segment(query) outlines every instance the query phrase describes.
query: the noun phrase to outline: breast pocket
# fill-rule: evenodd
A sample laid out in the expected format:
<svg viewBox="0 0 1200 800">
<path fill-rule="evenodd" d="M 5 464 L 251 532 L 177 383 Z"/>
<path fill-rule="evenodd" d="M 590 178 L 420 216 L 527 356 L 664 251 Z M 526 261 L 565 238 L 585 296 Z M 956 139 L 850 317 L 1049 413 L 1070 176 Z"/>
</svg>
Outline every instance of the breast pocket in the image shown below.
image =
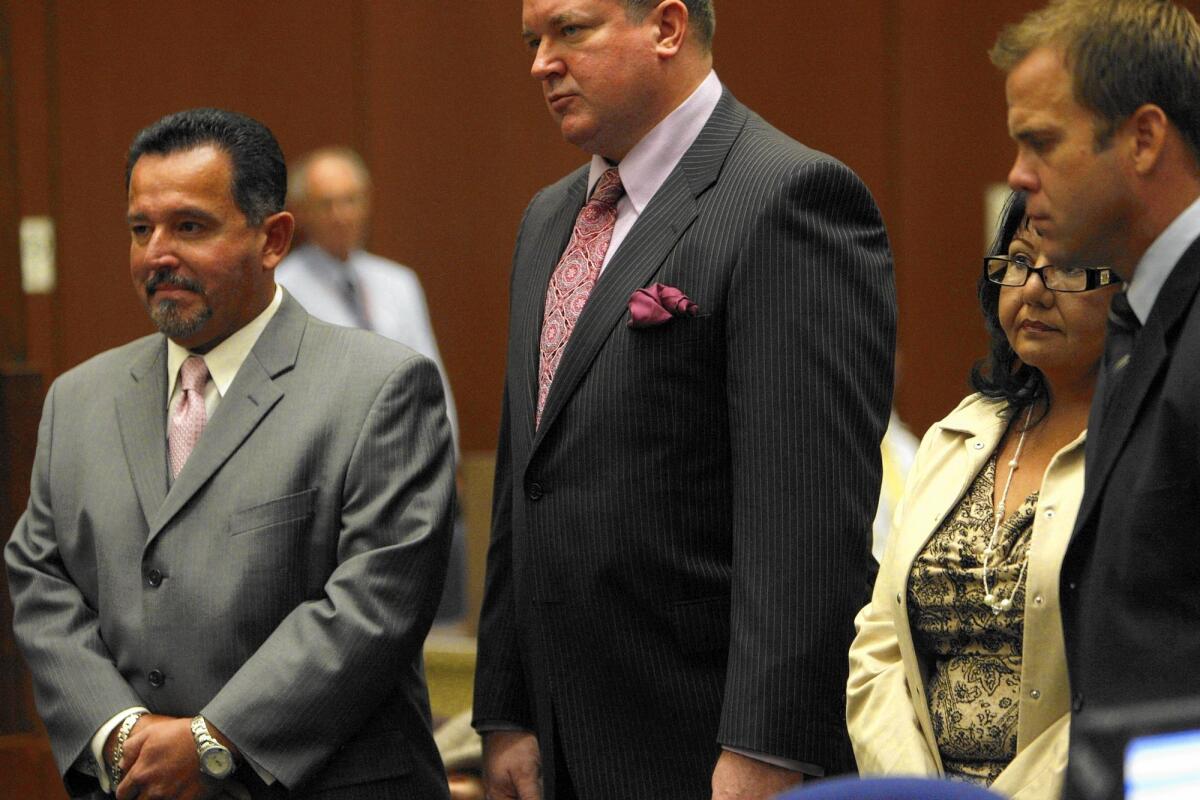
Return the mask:
<svg viewBox="0 0 1200 800">
<path fill-rule="evenodd" d="M 229 531 L 232 536 L 288 530 L 296 531 L 307 529 L 313 516 L 318 489 L 313 488 L 288 495 L 236 511 L 230 516 Z"/>
<path fill-rule="evenodd" d="M 690 346 L 710 344 L 713 336 L 717 335 L 715 319 L 712 315 L 699 315 L 694 317 L 685 316 L 675 317 L 660 325 L 637 329 L 622 325 L 617 331 L 613 346 L 619 352 L 639 352 L 649 354 L 658 351 L 670 351 Z"/>
</svg>

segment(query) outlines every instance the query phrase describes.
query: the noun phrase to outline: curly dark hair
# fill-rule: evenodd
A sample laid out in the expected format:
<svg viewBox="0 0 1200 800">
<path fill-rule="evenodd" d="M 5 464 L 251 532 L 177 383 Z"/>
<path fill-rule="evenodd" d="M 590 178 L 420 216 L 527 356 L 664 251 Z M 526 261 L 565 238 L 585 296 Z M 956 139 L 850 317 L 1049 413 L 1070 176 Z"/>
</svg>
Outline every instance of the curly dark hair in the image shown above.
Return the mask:
<svg viewBox="0 0 1200 800">
<path fill-rule="evenodd" d="M 1001 287 L 980 274 L 977 291 L 990 343 L 988 355 L 974 364 L 970 376 L 970 385 L 977 391 L 990 398 L 1004 401 L 1006 406 L 1004 414 L 1013 417 L 1030 406 L 1034 407 L 1031 425 L 1042 419 L 1049 410 L 1051 399 L 1049 387 L 1041 371 L 1020 361 L 1001 326 L 998 307 Z M 1026 220 L 1026 196 L 1024 192 L 1015 192 L 1007 200 L 1001 214 L 996 235 L 988 250 L 987 256 L 1007 254 L 1011 242 Z"/>
</svg>

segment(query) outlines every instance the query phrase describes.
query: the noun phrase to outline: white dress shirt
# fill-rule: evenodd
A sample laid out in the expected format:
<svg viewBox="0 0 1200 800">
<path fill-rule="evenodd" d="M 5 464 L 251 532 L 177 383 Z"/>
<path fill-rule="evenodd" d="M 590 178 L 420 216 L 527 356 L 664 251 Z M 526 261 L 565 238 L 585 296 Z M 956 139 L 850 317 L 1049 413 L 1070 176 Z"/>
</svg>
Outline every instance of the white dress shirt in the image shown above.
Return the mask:
<svg viewBox="0 0 1200 800">
<path fill-rule="evenodd" d="M 1200 198 L 1198 198 L 1186 209 L 1160 234 L 1143 255 L 1127 288 L 1127 298 L 1131 308 L 1144 326 L 1162 287 L 1184 253 L 1200 236 Z"/>
<path fill-rule="evenodd" d="M 638 142 L 617 166 L 625 192 L 617 204 L 617 219 L 601 270 L 608 264 L 642 212 L 695 141 L 721 99 L 722 87 L 715 71 L 711 71 L 691 95 Z M 603 173 L 613 166 L 600 155 L 593 155 L 588 180 L 588 196 L 592 192 Z"/>
</svg>

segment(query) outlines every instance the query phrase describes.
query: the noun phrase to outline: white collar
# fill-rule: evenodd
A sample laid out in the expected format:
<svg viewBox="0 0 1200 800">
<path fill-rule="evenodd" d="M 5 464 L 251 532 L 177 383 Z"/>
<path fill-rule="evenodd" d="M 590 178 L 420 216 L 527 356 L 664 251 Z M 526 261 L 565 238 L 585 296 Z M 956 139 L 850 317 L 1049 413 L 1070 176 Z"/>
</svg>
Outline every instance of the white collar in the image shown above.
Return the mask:
<svg viewBox="0 0 1200 800">
<path fill-rule="evenodd" d="M 619 164 L 618 169 L 626 195 L 639 215 L 657 192 L 699 135 L 721 99 L 722 88 L 715 71 L 711 71 L 693 93 L 638 142 Z M 603 156 L 594 155 L 591 162 L 588 181 L 589 196 L 599 178 L 612 166 Z"/>
<path fill-rule="evenodd" d="M 1134 272 L 1134 276 L 1127 288 L 1127 300 L 1141 323 L 1145 325 L 1162 287 L 1184 253 L 1200 235 L 1200 198 L 1198 198 L 1177 217 L 1155 240 L 1143 255 Z"/>
<path fill-rule="evenodd" d="M 237 373 L 265 328 L 280 307 L 283 296 L 283 290 L 277 285 L 273 299 L 266 309 L 247 324 L 202 356 L 213 382 L 221 397 L 225 396 Z M 168 404 L 173 394 L 181 365 L 192 353 L 182 346 L 168 338 L 167 342 L 168 356 L 168 381 L 167 394 Z"/>
</svg>

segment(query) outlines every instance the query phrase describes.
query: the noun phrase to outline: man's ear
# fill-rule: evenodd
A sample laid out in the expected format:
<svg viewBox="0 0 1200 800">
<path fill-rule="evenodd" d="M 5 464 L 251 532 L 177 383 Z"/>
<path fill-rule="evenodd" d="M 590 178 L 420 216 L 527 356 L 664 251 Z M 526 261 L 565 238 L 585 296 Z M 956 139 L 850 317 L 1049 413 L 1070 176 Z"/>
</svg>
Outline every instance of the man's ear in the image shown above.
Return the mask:
<svg viewBox="0 0 1200 800">
<path fill-rule="evenodd" d="M 1136 173 L 1143 176 L 1152 173 L 1156 167 L 1160 165 L 1169 131 L 1170 123 L 1164 111 L 1156 104 L 1144 104 L 1134 111 L 1123 125 L 1131 137 L 1133 166 Z"/>
<path fill-rule="evenodd" d="M 262 265 L 267 269 L 274 269 L 287 253 L 290 247 L 295 229 L 295 218 L 290 212 L 282 211 L 267 217 L 261 225 L 263 240 L 261 255 Z"/>
<path fill-rule="evenodd" d="M 657 33 L 656 52 L 661 57 L 672 57 L 676 55 L 687 39 L 689 20 L 687 7 L 682 0 L 664 0 L 651 12 Z"/>
</svg>

